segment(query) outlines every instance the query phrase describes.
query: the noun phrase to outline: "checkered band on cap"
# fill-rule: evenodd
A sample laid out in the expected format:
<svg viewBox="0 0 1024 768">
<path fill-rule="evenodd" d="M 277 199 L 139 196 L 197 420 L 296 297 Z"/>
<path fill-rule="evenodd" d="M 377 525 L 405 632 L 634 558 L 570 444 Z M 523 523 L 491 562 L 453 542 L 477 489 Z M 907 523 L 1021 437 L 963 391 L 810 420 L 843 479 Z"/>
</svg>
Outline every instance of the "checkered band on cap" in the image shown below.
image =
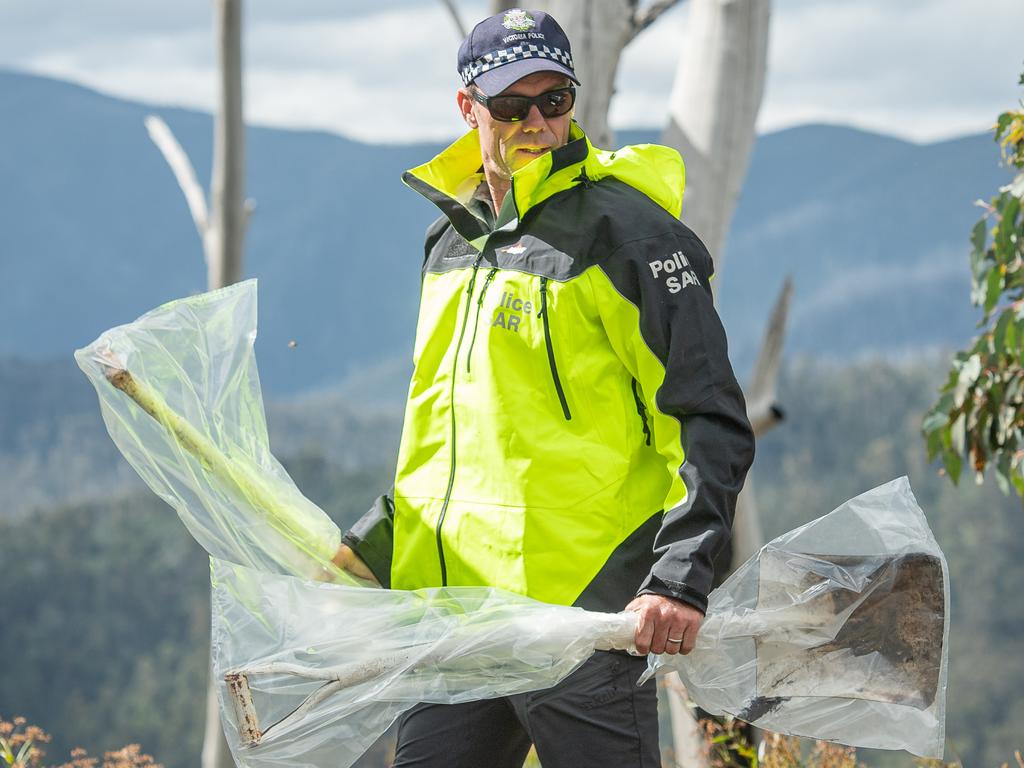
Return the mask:
<svg viewBox="0 0 1024 768">
<path fill-rule="evenodd" d="M 569 52 L 557 47 L 524 43 L 485 54 L 472 62 L 461 70 L 460 75 L 464 85 L 468 85 L 481 74 L 509 63 L 521 60 L 536 58 L 543 58 L 552 60 L 564 65 L 570 69 L 574 69 L 572 57 Z"/>
</svg>

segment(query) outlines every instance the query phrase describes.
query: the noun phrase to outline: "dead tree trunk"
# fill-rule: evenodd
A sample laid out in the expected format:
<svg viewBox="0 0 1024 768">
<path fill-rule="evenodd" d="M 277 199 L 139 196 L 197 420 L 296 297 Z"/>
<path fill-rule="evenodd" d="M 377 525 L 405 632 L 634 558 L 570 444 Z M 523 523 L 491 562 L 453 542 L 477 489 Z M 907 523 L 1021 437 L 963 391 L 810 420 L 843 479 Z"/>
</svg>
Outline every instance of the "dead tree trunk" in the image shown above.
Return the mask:
<svg viewBox="0 0 1024 768">
<path fill-rule="evenodd" d="M 196 178 L 192 164 L 164 121 L 156 116 L 147 116 L 146 125 L 150 135 L 170 166 L 184 194 L 201 240 L 207 268 L 207 286 L 210 291 L 239 281 L 242 276 L 242 258 L 245 229 L 253 206 L 245 197 L 245 155 L 242 82 L 241 33 L 242 0 L 216 0 L 219 70 L 219 100 L 215 119 L 213 163 L 209 206 Z M 203 768 L 234 768 L 221 725 L 215 687 L 211 679 L 207 692 L 204 739 L 201 764 Z"/>
<path fill-rule="evenodd" d="M 763 93 L 767 61 L 770 1 L 766 0 L 691 0 L 690 16 L 684 31 L 669 110 L 669 121 L 661 140 L 680 151 L 686 164 L 688 179 L 682 218 L 702 238 L 716 261 L 715 291 L 720 287 L 726 236 L 746 172 L 755 136 L 756 119 Z M 748 392 L 748 414 L 759 438 L 782 417 L 773 399 L 790 291 L 788 281 L 768 328 L 754 379 Z M 760 516 L 749 481 L 736 503 L 730 572 L 747 560 L 764 543 Z M 676 680 L 666 682 L 674 721 L 691 713 L 680 696 L 681 684 Z M 677 751 L 685 752 L 695 768 L 707 766 L 707 758 L 677 743 Z M 683 732 L 685 727 L 674 724 L 674 731 Z"/>
<path fill-rule="evenodd" d="M 241 30 L 242 0 L 216 0 L 218 31 L 218 47 L 220 78 L 219 99 L 215 128 L 212 178 L 211 182 L 212 224 L 207 233 L 208 288 L 212 290 L 238 282 L 242 276 L 242 248 L 250 207 L 245 204 L 245 143 L 243 113 Z M 225 737 L 220 717 L 215 680 L 211 677 L 207 692 L 206 720 L 202 756 L 202 768 L 233 768 L 234 764 Z"/>
<path fill-rule="evenodd" d="M 725 239 L 746 172 L 755 135 L 755 126 L 763 92 L 767 61 L 770 0 L 691 0 L 689 19 L 683 34 L 669 109 L 669 121 L 661 140 L 680 151 L 687 166 L 687 187 L 683 211 L 685 221 L 701 238 L 715 257 L 717 272 L 721 274 Z"/>
<path fill-rule="evenodd" d="M 208 249 L 208 288 L 213 289 L 239 282 L 242 275 L 242 251 L 247 214 L 244 195 L 245 181 L 245 142 L 243 118 L 241 39 L 241 0 L 217 0 L 217 6 L 220 77 L 219 100 L 216 118 L 211 189 L 213 221 L 209 231 L 210 245 Z"/>
<path fill-rule="evenodd" d="M 542 5 L 562 26 L 571 42 L 575 70 L 581 82 L 575 109 L 575 117 L 585 129 L 593 144 L 599 147 L 612 147 L 613 137 L 608 121 L 610 103 L 614 92 L 615 78 L 622 50 L 634 35 L 633 14 L 634 0 L 601 0 L 594 2 L 581 2 L 577 0 L 549 0 Z"/>
</svg>

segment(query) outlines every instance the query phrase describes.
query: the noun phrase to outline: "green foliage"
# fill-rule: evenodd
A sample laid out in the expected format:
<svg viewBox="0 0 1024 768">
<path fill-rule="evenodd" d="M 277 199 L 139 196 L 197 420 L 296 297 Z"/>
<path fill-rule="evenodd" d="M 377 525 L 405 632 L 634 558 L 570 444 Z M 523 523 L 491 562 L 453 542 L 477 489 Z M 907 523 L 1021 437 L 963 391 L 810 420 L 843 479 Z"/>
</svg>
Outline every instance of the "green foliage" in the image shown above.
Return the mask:
<svg viewBox="0 0 1024 768">
<path fill-rule="evenodd" d="M 957 353 L 940 396 L 925 417 L 921 428 L 927 443 L 929 459 L 941 457 L 945 472 L 955 485 L 959 481 L 965 459 L 980 483 L 987 467 L 992 466 L 1000 489 L 1007 494 L 1011 487 L 1024 498 L 1024 324 L 1024 109 L 1000 114 L 995 127 L 995 140 L 1001 144 L 1004 162 L 1018 171 L 1014 179 L 987 203 L 981 203 L 986 212 L 972 229 L 970 262 L 972 279 L 971 301 L 982 309 L 981 332 L 968 350 Z"/>
<path fill-rule="evenodd" d="M 722 719 L 703 719 L 698 722 L 702 730 L 710 768 L 758 768 L 759 761 L 757 747 L 752 738 L 751 728 L 744 723 L 730 718 Z M 789 765 L 778 764 L 774 768 L 800 768 L 797 764 L 790 763 Z M 777 751 L 772 749 L 773 754 Z"/>
</svg>

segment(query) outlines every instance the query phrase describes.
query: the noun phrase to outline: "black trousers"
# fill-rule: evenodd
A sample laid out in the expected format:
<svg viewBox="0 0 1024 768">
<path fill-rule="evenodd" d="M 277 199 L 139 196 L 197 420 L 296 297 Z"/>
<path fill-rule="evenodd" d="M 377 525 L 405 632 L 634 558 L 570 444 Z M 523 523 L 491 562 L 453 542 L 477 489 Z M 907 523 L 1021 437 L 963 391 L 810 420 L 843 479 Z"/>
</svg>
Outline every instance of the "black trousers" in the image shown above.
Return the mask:
<svg viewBox="0 0 1024 768">
<path fill-rule="evenodd" d="M 394 768 L 521 768 L 532 743 L 536 745 L 538 756 L 544 768 L 660 768 L 656 688 L 653 680 L 638 689 L 635 684 L 646 667 L 646 658 L 615 652 L 598 652 L 556 687 L 542 691 L 460 704 L 419 704 L 400 717 Z"/>
</svg>

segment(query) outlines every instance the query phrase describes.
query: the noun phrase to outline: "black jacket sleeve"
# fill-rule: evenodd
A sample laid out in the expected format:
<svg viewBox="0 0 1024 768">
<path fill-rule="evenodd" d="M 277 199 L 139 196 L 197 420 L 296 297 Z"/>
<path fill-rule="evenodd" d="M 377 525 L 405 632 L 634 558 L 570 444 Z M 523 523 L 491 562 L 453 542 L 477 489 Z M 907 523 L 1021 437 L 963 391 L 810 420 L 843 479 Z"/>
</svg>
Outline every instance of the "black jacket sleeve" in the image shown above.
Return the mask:
<svg viewBox="0 0 1024 768">
<path fill-rule="evenodd" d="M 705 612 L 714 575 L 712 560 L 728 541 L 737 497 L 753 459 L 754 441 L 742 393 L 729 362 L 725 332 L 714 306 L 712 290 L 713 262 L 705 247 L 681 222 L 667 233 L 626 243 L 615 250 L 601 266 L 615 291 L 599 310 L 615 350 L 639 383 L 653 423 L 654 443 L 673 478 L 654 546 L 656 561 L 637 594 L 659 594 L 679 599 Z"/>
</svg>

